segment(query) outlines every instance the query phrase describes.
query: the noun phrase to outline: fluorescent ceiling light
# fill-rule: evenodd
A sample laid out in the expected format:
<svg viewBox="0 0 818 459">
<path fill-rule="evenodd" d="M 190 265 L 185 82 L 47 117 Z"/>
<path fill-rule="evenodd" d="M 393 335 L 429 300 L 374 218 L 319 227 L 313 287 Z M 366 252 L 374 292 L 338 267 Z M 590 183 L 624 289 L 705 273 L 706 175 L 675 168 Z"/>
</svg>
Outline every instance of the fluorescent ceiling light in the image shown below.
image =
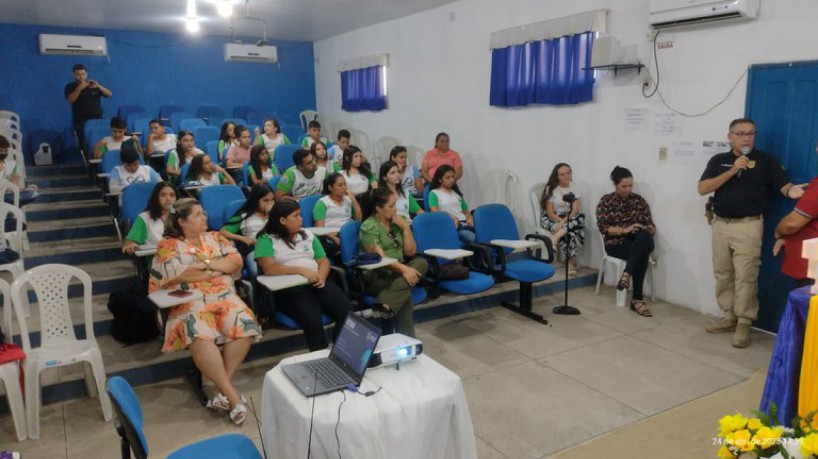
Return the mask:
<svg viewBox="0 0 818 459">
<path fill-rule="evenodd" d="M 233 6 L 231 0 L 219 0 L 217 5 L 217 9 L 219 16 L 227 18 L 233 15 Z"/>
<path fill-rule="evenodd" d="M 196 6 L 196 0 L 188 0 L 187 5 L 186 28 L 191 33 L 195 33 L 199 31 L 199 26 L 197 13 Z"/>
</svg>

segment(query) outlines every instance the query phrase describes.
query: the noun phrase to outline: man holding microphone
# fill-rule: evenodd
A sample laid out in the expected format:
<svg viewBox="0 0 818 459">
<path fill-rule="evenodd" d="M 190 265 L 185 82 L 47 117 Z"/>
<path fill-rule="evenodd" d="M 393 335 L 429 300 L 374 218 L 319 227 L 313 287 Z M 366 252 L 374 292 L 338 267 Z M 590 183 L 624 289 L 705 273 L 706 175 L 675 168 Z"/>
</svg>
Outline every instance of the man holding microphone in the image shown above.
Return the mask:
<svg viewBox="0 0 818 459">
<path fill-rule="evenodd" d="M 751 119 L 741 118 L 732 121 L 729 126 L 728 138 L 731 143 L 731 151 L 714 155 L 710 160 L 698 184 L 698 193 L 703 196 L 714 192 L 713 209 L 715 216 L 712 225 L 712 255 L 717 301 L 724 315 L 722 319 L 706 328 L 707 333 L 724 333 L 733 332 L 732 347 L 745 348 L 750 345 L 750 327 L 758 312 L 757 282 L 759 271 L 763 230 L 762 214 L 776 191 L 789 198 L 798 199 L 804 194 L 804 185 L 794 185 L 790 183 L 788 174 L 776 158 L 754 149 L 755 124 Z"/>
<path fill-rule="evenodd" d="M 84 148 L 85 144 L 83 125 L 88 119 L 97 119 L 102 118 L 103 113 L 100 101 L 100 97 L 111 97 L 112 93 L 109 89 L 103 86 L 94 80 L 89 80 L 87 70 L 84 65 L 80 64 L 73 65 L 73 73 L 75 81 L 70 83 L 65 86 L 64 93 L 66 99 L 72 106 L 73 123 L 80 149 Z"/>
</svg>

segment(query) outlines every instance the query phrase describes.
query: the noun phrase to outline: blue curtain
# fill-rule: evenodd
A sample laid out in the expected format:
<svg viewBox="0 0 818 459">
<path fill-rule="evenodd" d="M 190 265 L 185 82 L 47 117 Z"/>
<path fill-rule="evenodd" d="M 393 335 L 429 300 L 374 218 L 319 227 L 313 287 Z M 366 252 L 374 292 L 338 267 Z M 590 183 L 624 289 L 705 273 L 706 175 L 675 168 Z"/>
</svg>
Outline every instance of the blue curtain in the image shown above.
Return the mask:
<svg viewBox="0 0 818 459">
<path fill-rule="evenodd" d="M 360 111 L 378 111 L 386 109 L 386 98 L 385 81 L 383 81 L 383 67 L 378 66 L 341 72 L 342 98 L 342 110 L 353 112 Z"/>
<path fill-rule="evenodd" d="M 495 106 L 510 107 L 525 106 L 531 104 L 548 104 L 555 105 L 576 104 L 592 100 L 593 92 L 593 71 L 590 67 L 591 53 L 595 32 L 586 32 L 579 34 L 547 40 L 531 42 L 493 50 L 492 55 L 490 98 L 490 105 Z"/>
</svg>

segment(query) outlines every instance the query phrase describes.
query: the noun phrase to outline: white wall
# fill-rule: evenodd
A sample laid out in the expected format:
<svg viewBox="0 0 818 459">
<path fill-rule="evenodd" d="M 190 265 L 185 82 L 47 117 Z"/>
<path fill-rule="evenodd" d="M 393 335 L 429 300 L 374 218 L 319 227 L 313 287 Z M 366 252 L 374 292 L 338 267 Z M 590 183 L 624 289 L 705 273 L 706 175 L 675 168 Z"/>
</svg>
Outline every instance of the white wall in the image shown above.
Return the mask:
<svg viewBox="0 0 818 459">
<path fill-rule="evenodd" d="M 654 135 L 653 126 L 646 132 L 625 132 L 620 118 L 623 108 L 648 107 L 650 115 L 669 112 L 656 97 L 646 100 L 641 95 L 642 77 L 633 72 L 600 74 L 593 102 L 576 106 L 500 109 L 488 106 L 490 74 L 489 34 L 497 30 L 601 8 L 610 9 L 608 31 L 626 45 L 637 45 L 639 57 L 653 69 L 647 21 L 648 0 L 463 0 L 419 14 L 380 24 L 315 43 L 317 98 L 319 111 L 367 132 L 373 141 L 382 136 L 394 136 L 409 144 L 431 149 L 436 132 L 449 132 L 453 147 L 469 162 L 463 184 L 472 206 L 479 204 L 479 172 L 491 168 L 510 168 L 522 179 L 521 197 L 527 208 L 527 190 L 533 183 L 545 181 L 554 163 L 564 161 L 572 164 L 575 180 L 586 192 L 583 208 L 591 215 L 598 199 L 613 188 L 606 177 L 617 163 L 633 170 L 638 190 L 651 204 L 658 228 L 657 249 L 661 261 L 657 274 L 657 297 L 711 314 L 719 311 L 714 299 L 709 228 L 703 216 L 704 198 L 697 195 L 696 184 L 705 164 L 683 164 L 659 160 L 658 149 L 674 140 L 725 140 L 729 121 L 744 114 L 746 77 L 742 78 L 731 97 L 704 117 L 678 119 L 679 132 L 671 136 Z M 811 0 L 763 1 L 760 20 L 661 33 L 659 41 L 673 40 L 673 48 L 659 51 L 661 91 L 669 105 L 683 112 L 701 113 L 722 100 L 750 64 L 817 59 L 818 55 L 811 36 L 818 10 L 818 2 Z M 346 113 L 340 110 L 340 78 L 336 68 L 339 60 L 376 53 L 390 53 L 391 65 L 388 71 L 389 109 L 378 113 Z M 585 250 L 584 262 L 596 266 L 602 253 L 596 232 L 589 232 L 589 248 Z"/>
</svg>

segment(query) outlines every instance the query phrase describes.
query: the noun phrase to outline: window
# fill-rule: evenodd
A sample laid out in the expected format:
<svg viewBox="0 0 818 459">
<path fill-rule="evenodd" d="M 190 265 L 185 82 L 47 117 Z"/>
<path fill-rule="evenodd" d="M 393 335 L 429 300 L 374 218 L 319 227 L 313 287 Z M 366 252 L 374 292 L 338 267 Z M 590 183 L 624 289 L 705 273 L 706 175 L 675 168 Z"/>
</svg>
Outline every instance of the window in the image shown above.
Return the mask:
<svg viewBox="0 0 818 459">
<path fill-rule="evenodd" d="M 387 75 L 388 55 L 382 55 L 353 59 L 344 62 L 340 64 L 341 79 L 342 109 L 349 112 L 366 111 L 380 111 L 387 108 Z"/>
<path fill-rule="evenodd" d="M 592 46 L 596 33 L 604 30 L 606 12 L 602 10 L 510 29 L 492 34 L 492 55 L 490 105 L 504 107 L 517 107 L 532 104 L 548 104 L 555 105 L 576 104 L 592 100 L 593 94 L 594 72 L 590 67 Z"/>
</svg>

